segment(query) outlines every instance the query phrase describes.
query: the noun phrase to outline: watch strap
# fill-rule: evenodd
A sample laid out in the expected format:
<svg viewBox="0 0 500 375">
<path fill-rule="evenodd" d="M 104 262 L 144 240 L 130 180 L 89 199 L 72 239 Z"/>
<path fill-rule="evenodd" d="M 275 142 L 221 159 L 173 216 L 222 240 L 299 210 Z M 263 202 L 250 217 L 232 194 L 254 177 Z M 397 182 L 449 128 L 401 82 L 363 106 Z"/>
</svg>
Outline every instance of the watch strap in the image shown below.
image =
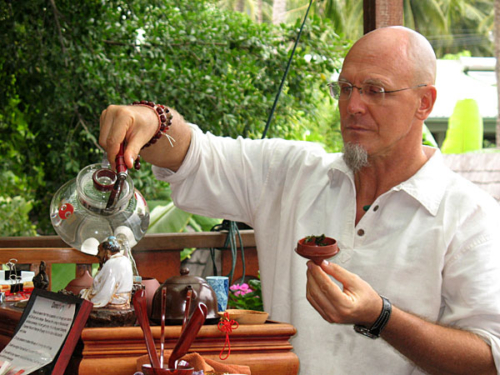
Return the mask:
<svg viewBox="0 0 500 375">
<path fill-rule="evenodd" d="M 359 333 L 373 339 L 380 337 L 380 334 L 388 322 L 392 311 L 392 306 L 389 300 L 385 297 L 381 296 L 383 303 L 382 311 L 372 327 L 368 329 L 367 327 L 360 325 L 354 325 L 354 330 Z"/>
</svg>

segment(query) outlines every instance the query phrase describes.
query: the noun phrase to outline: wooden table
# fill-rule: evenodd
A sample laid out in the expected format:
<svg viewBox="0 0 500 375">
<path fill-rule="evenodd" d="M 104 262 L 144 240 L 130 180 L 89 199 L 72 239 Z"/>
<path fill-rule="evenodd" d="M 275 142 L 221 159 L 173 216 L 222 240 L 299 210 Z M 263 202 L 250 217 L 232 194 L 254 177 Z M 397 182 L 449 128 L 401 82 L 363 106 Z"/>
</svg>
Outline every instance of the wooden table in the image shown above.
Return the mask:
<svg viewBox="0 0 500 375">
<path fill-rule="evenodd" d="M 122 327 L 120 328 L 86 328 L 82 331 L 80 343 L 74 353 L 72 362 L 66 372 L 70 374 L 92 375 L 96 374 L 117 375 L 135 374 L 137 358 L 147 354 L 146 348 L 142 331 L 139 327 Z M 293 353 L 289 339 L 296 333 L 296 329 L 290 324 L 268 321 L 264 324 L 258 325 L 241 325 L 230 334 L 231 354 L 223 363 L 242 364 L 250 366 L 252 375 L 294 375 L 298 373 L 299 365 L 299 358 Z M 205 325 L 201 329 L 190 350 L 199 353 L 208 359 L 220 360 L 219 355 L 224 345 L 225 334 L 219 331 L 216 325 Z M 10 341 L 23 310 L 15 308 L 10 304 L 0 304 L 0 350 Z M 181 332 L 181 326 L 167 326 L 165 330 L 165 348 L 172 350 Z M 158 350 L 160 341 L 160 327 L 154 326 L 152 331 Z"/>
<path fill-rule="evenodd" d="M 13 303 L 0 303 L 0 349 L 3 349 L 10 341 L 14 334 L 14 332 L 21 317 L 23 309 L 13 307 Z"/>
</svg>

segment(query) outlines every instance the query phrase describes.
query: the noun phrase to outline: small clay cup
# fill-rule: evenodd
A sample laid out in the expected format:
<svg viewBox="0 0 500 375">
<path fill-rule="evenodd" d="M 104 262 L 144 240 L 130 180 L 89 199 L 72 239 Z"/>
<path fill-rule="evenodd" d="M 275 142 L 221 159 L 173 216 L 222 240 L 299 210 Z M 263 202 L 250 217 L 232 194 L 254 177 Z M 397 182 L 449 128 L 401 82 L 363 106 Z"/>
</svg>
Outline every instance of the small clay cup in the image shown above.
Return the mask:
<svg viewBox="0 0 500 375">
<path fill-rule="evenodd" d="M 325 237 L 323 241 L 326 245 L 320 246 L 314 243 L 306 243 L 306 238 L 300 239 L 297 244 L 296 253 L 303 257 L 314 261 L 318 265 L 320 265 L 324 259 L 330 258 L 337 254 L 339 250 L 337 243 L 335 239 L 329 237 Z"/>
</svg>

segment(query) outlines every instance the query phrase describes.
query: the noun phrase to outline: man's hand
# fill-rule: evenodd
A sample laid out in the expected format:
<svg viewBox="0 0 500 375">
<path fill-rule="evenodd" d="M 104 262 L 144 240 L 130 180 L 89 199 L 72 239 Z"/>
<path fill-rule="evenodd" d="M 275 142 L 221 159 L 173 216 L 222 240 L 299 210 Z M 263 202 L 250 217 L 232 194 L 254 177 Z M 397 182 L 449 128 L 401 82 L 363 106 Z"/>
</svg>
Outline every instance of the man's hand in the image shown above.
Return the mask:
<svg viewBox="0 0 500 375">
<path fill-rule="evenodd" d="M 158 127 L 158 119 L 153 109 L 142 106 L 122 106 L 112 105 L 102 112 L 100 122 L 101 127 L 100 132 L 99 142 L 106 150 L 114 168 L 114 161 L 122 142 L 127 141 L 127 146 L 125 150 L 124 160 L 128 168 L 133 168 L 134 161 L 142 147 L 151 139 L 156 132 Z"/>
<path fill-rule="evenodd" d="M 133 168 L 135 159 L 140 154 L 145 161 L 157 166 L 169 168 L 175 171 L 180 167 L 189 147 L 191 138 L 191 131 L 181 115 L 171 108 L 169 109 L 173 116 L 172 124 L 167 133 L 175 140 L 174 147 L 166 137 L 161 137 L 153 146 L 142 148 L 157 133 L 159 126 L 159 121 L 154 109 L 139 105 L 131 106 L 111 105 L 102 112 L 100 120 L 100 132 L 99 143 L 106 151 L 113 170 L 115 166 L 115 158 L 119 151 L 121 143 L 125 143 L 124 158 L 125 163 L 128 168 Z"/>
<path fill-rule="evenodd" d="M 375 290 L 366 282 L 356 275 L 335 264 L 325 261 L 319 266 L 309 260 L 307 275 L 307 299 L 326 321 L 331 323 L 350 324 L 359 324 L 370 328 L 380 315 L 383 303 L 381 298 Z M 328 275 L 332 276 L 343 285 L 343 290 L 331 279 Z"/>
<path fill-rule="evenodd" d="M 384 330 L 381 337 L 387 342 L 421 368 L 431 374 L 497 374 L 491 349 L 483 340 L 473 333 L 431 323 L 409 313 L 403 311 L 393 306 L 390 320 Z M 331 323 L 350 324 L 359 324 L 370 328 L 378 317 L 382 309 L 382 300 L 372 287 L 358 276 L 333 263 L 323 262 L 319 267 L 309 260 L 307 275 L 308 279 L 307 288 L 307 299 L 326 321 Z M 343 290 L 331 280 L 328 275 L 332 276 L 343 285 Z"/>
</svg>

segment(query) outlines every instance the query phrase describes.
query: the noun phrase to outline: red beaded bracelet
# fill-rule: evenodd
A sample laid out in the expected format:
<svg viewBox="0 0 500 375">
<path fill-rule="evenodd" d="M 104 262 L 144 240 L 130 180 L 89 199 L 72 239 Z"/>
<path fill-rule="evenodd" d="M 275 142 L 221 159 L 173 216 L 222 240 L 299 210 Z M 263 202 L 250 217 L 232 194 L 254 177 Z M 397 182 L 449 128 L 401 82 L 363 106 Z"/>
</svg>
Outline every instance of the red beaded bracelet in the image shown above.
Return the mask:
<svg viewBox="0 0 500 375">
<path fill-rule="evenodd" d="M 168 108 L 163 105 L 159 104 L 155 104 L 154 102 L 148 101 L 136 101 L 131 104 L 136 105 L 145 106 L 150 108 L 154 110 L 157 116 L 159 124 L 157 131 L 150 141 L 149 141 L 141 148 L 143 149 L 152 145 L 156 143 L 162 135 L 168 136 L 169 140 L 173 139 L 166 132 L 172 124 L 172 120 L 173 116 Z M 140 156 L 139 154 L 135 162 L 135 169 L 140 169 Z"/>
<path fill-rule="evenodd" d="M 148 147 L 156 143 L 159 138 L 163 135 L 166 135 L 165 131 L 166 132 L 172 124 L 172 119 L 173 117 L 168 108 L 163 105 L 159 104 L 158 105 L 150 101 L 146 101 L 136 101 L 131 104 L 134 105 L 139 105 L 146 106 L 152 108 L 155 112 L 158 118 L 159 122 L 159 126 L 157 131 L 150 141 L 143 146 L 142 148 Z"/>
</svg>

